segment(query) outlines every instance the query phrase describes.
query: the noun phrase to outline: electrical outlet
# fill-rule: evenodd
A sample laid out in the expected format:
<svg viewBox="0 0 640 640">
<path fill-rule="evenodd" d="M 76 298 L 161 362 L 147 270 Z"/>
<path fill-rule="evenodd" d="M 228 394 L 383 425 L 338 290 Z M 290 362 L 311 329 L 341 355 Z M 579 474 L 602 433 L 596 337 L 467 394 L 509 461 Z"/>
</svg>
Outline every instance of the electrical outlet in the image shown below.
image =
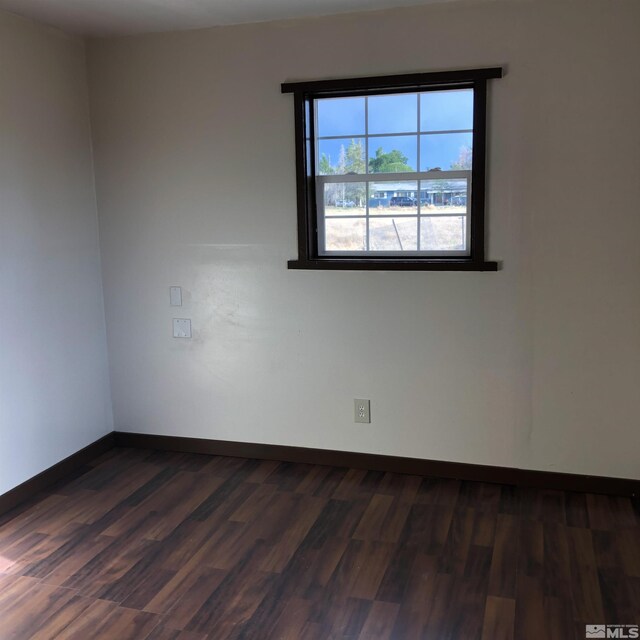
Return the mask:
<svg viewBox="0 0 640 640">
<path fill-rule="evenodd" d="M 191 320 L 189 319 L 173 318 L 173 338 L 192 338 L 191 325 Z"/>
<path fill-rule="evenodd" d="M 371 423 L 370 414 L 370 400 L 364 399 L 354 399 L 355 417 L 355 423 Z"/>
</svg>

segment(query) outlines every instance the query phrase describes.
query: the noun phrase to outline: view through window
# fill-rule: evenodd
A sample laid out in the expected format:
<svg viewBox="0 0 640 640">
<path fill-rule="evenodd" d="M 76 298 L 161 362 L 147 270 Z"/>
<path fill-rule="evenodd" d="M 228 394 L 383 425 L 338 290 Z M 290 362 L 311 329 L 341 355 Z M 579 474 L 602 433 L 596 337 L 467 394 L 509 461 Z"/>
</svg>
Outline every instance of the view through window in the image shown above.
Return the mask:
<svg viewBox="0 0 640 640">
<path fill-rule="evenodd" d="M 468 256 L 470 251 L 469 232 L 473 143 L 473 121 L 474 89 L 467 88 L 346 97 L 319 98 L 313 101 L 315 133 L 316 198 L 318 214 L 318 250 L 320 255 L 350 255 L 360 253 L 382 255 L 428 255 Z"/>
</svg>

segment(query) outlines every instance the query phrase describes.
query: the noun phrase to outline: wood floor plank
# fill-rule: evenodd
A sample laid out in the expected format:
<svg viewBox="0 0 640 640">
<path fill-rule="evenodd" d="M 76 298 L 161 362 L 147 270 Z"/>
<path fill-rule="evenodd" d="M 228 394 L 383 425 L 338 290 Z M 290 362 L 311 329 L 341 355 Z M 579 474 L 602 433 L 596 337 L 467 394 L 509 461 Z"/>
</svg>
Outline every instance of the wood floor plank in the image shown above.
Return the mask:
<svg viewBox="0 0 640 640">
<path fill-rule="evenodd" d="M 449 616 L 447 627 L 449 632 L 443 637 L 460 638 L 466 638 L 470 640 L 480 640 L 482 632 L 486 598 L 486 582 L 481 578 L 469 578 L 463 577 L 455 581 L 452 594 L 451 608 L 459 613 L 455 616 Z"/>
<path fill-rule="evenodd" d="M 626 529 L 623 531 L 616 532 L 616 545 L 617 545 L 622 568 L 627 576 L 640 578 L 640 545 L 638 539 L 640 535 L 639 530 Z"/>
<path fill-rule="evenodd" d="M 548 637 L 544 604 L 544 592 L 542 579 L 519 574 L 517 578 L 516 603 L 514 627 L 515 631 L 515 637 L 519 640 L 537 640 Z"/>
<path fill-rule="evenodd" d="M 116 538 L 98 554 L 92 558 L 67 580 L 62 586 L 79 590 L 84 595 L 95 595 L 103 589 L 122 577 L 148 550 L 150 546 L 158 546 L 158 543 L 145 540 L 131 540 L 124 538 Z"/>
<path fill-rule="evenodd" d="M 571 566 L 569 550 L 569 545 L 566 534 L 567 527 L 556 523 L 543 523 L 543 572 L 544 592 L 546 596 L 565 598 L 571 589 Z"/>
<path fill-rule="evenodd" d="M 332 467 L 327 475 L 324 476 L 321 483 L 317 487 L 313 493 L 313 496 L 330 498 L 334 493 L 342 482 L 348 471 L 346 468 Z"/>
<path fill-rule="evenodd" d="M 487 547 L 493 547 L 495 535 L 495 531 L 497 518 L 497 514 L 487 513 L 473 510 L 475 511 L 475 518 L 473 528 L 472 544 Z"/>
<path fill-rule="evenodd" d="M 429 504 L 414 504 L 411 509 L 406 521 L 399 543 L 404 546 L 415 546 L 428 555 L 440 554 L 444 547 L 449 531 L 454 511 L 453 507 Z"/>
<path fill-rule="evenodd" d="M 258 466 L 246 478 L 245 482 L 261 484 L 266 481 L 266 480 L 280 464 L 280 462 L 271 460 L 265 460 L 260 462 Z M 316 467 L 312 467 L 312 471 L 316 469 Z"/>
<path fill-rule="evenodd" d="M 399 545 L 394 549 L 394 553 L 388 564 L 388 566 L 376 595 L 376 599 L 381 601 L 401 604 L 405 598 L 413 565 L 419 554 L 417 547 L 408 545 Z"/>
<path fill-rule="evenodd" d="M 196 612 L 187 625 L 187 630 L 210 634 L 214 632 L 222 639 L 227 637 L 237 626 L 245 623 L 249 620 L 264 597 L 269 585 L 274 579 L 274 575 L 260 571 L 258 568 L 266 553 L 265 546 L 262 541 L 258 541 L 236 564 L 232 571 L 228 572 L 219 585 Z"/>
<path fill-rule="evenodd" d="M 0 638 L 20 640 L 77 639 L 130 640 L 354 640 L 476 640 L 584 639 L 585 623 L 632 624 L 640 620 L 640 502 L 631 499 L 504 486 L 355 469 L 116 448 L 0 521 Z"/>
<path fill-rule="evenodd" d="M 372 605 L 371 601 L 349 597 L 340 600 L 334 604 L 328 616 L 323 616 L 323 620 L 324 624 L 331 623 L 330 638 L 343 639 L 358 638 L 367 619 Z"/>
<path fill-rule="evenodd" d="M 597 568 L 597 564 L 593 547 L 591 531 L 587 529 L 569 528 L 567 532 L 571 567 L 572 589 L 572 598 L 574 617 L 577 621 L 594 624 L 604 622 L 604 612 Z"/>
<path fill-rule="evenodd" d="M 586 498 L 589 517 L 590 528 L 594 530 L 617 530 L 634 529 L 639 524 L 632 504 L 630 500 L 613 496 L 603 495 L 587 494 Z"/>
<path fill-rule="evenodd" d="M 17 575 L 8 575 L 4 574 L 0 576 L 0 619 L 6 610 L 14 605 L 17 599 L 22 598 L 28 598 L 29 592 L 39 584 L 39 580 L 34 578 Z"/>
<path fill-rule="evenodd" d="M 457 505 L 458 508 L 473 508 L 475 511 L 485 513 L 497 513 L 499 508 L 501 497 L 501 486 L 496 484 L 466 481 L 461 483 L 460 490 L 458 494 Z"/>
<path fill-rule="evenodd" d="M 381 530 L 388 512 L 394 501 L 394 497 L 389 495 L 379 494 L 375 494 L 371 499 L 353 535 L 355 539 L 363 540 L 374 539 L 380 539 Z"/>
<path fill-rule="evenodd" d="M 358 497 L 362 497 L 361 494 L 360 487 L 365 478 L 367 471 L 362 469 L 349 469 L 346 474 L 334 492 L 331 498 L 338 500 L 352 500 Z"/>
<path fill-rule="evenodd" d="M 85 640 L 89 638 L 96 640 L 145 640 L 159 623 L 161 618 L 152 614 L 117 606 L 108 607 L 106 601 L 96 600 L 90 607 L 71 624 L 57 635 L 56 640 Z"/>
<path fill-rule="evenodd" d="M 575 625 L 572 614 L 572 610 L 569 593 L 566 593 L 559 597 L 544 597 L 544 607 L 546 623 L 546 628 L 549 640 L 564 640 L 573 638 L 575 631 Z M 584 640 L 580 636 L 577 640 Z"/>
<path fill-rule="evenodd" d="M 203 634 L 173 629 L 161 623 L 160 622 L 153 630 L 150 635 L 148 635 L 146 640 L 208 640 L 209 636 L 207 634 Z"/>
<path fill-rule="evenodd" d="M 275 484 L 280 491 L 292 492 L 296 491 L 297 487 L 301 484 L 312 469 L 313 465 L 288 462 L 281 462 L 263 482 L 267 484 Z"/>
<path fill-rule="evenodd" d="M 298 640 L 303 637 L 302 632 L 308 620 L 312 604 L 310 601 L 300 598 L 293 598 L 283 603 L 281 615 L 277 618 L 272 629 L 264 629 L 263 637 L 269 640 Z"/>
<path fill-rule="evenodd" d="M 432 610 L 438 603 L 437 597 L 439 582 L 437 571 L 438 557 L 418 553 L 414 558 L 413 565 L 410 570 L 406 586 L 402 593 L 399 604 L 395 604 L 398 608 L 392 635 L 393 638 L 422 638 L 424 632 L 432 614 Z"/>
<path fill-rule="evenodd" d="M 415 502 L 419 504 L 435 504 L 443 506 L 453 507 L 457 502 L 462 482 L 457 480 L 434 478 L 423 478 L 418 491 Z"/>
<path fill-rule="evenodd" d="M 49 625 L 50 621 L 69 605 L 78 596 L 75 591 L 41 583 L 14 598 L 9 602 L 5 602 L 2 612 L 2 634 L 7 638 L 31 638 Z"/>
<path fill-rule="evenodd" d="M 488 594 L 505 598 L 515 598 L 516 584 L 516 573 L 518 556 L 519 534 L 519 521 L 515 516 L 500 514 L 497 519 L 496 530 L 488 589 Z"/>
<path fill-rule="evenodd" d="M 428 618 L 423 631 L 424 637 L 431 639 L 445 638 L 450 636 L 452 603 L 456 579 L 452 574 L 436 574 L 433 592 L 429 604 Z"/>
<path fill-rule="evenodd" d="M 391 640 L 394 626 L 400 607 L 398 604 L 376 601 L 374 601 L 370 609 L 367 618 L 358 638 L 361 640 L 367 640 L 374 638 L 377 640 Z"/>
<path fill-rule="evenodd" d="M 28 569 L 28 575 L 40 577 L 47 583 L 61 586 L 75 575 L 81 573 L 83 568 L 93 559 L 108 547 L 114 543 L 114 539 L 103 536 L 88 536 L 69 541 L 54 553 Z"/>
<path fill-rule="evenodd" d="M 46 622 L 39 624 L 29 637 L 30 640 L 49 640 L 58 636 L 62 633 L 90 607 L 93 603 L 92 599 L 74 595 L 69 601 L 60 608 L 51 614 Z"/>
<path fill-rule="evenodd" d="M 393 473 L 385 473 L 377 489 L 377 493 L 391 495 L 397 498 L 402 503 L 413 503 L 415 500 L 421 485 L 423 478 L 419 476 Z"/>
<path fill-rule="evenodd" d="M 152 601 L 145 609 L 159 613 L 165 613 L 166 624 L 175 629 L 185 629 L 211 595 L 220 586 L 226 575 L 224 571 L 203 567 L 184 575 L 185 581 L 180 585 L 168 585 L 164 595 L 162 591 L 157 598 Z M 174 602 L 172 607 L 170 596 Z"/>
<path fill-rule="evenodd" d="M 470 508 L 462 507 L 456 509 L 453 515 L 444 547 L 440 556 L 440 560 L 439 573 L 453 573 L 459 575 L 464 575 L 472 539 L 476 512 Z"/>
<path fill-rule="evenodd" d="M 281 573 L 317 519 L 325 505 L 327 499 L 308 496 L 300 499 L 296 496 L 285 516 L 288 525 L 283 532 L 281 522 L 274 521 L 269 535 L 261 532 L 261 538 L 268 542 L 270 549 L 260 567 L 262 571 L 273 573 Z"/>
<path fill-rule="evenodd" d="M 50 495 L 48 496 L 43 496 L 41 500 L 25 511 L 21 511 L 14 519 L 8 520 L 0 527 L 0 555 L 7 548 L 30 533 L 36 532 L 42 523 L 59 518 L 62 510 L 62 505 L 67 506 L 69 499 L 62 495 Z"/>
<path fill-rule="evenodd" d="M 589 518 L 587 508 L 586 495 L 582 493 L 570 492 L 565 492 L 565 517 L 567 525 L 572 527 L 587 528 L 589 527 Z"/>
<path fill-rule="evenodd" d="M 464 576 L 468 578 L 474 577 L 478 577 L 482 578 L 488 582 L 490 574 L 493 550 L 492 547 L 477 545 L 471 545 L 468 552 L 464 573 Z"/>
<path fill-rule="evenodd" d="M 518 572 L 529 577 L 541 578 L 544 574 L 545 547 L 544 528 L 542 522 L 523 519 L 519 521 L 518 536 L 518 563 L 517 568 Z"/>
<path fill-rule="evenodd" d="M 328 477 L 334 470 L 334 468 L 320 465 L 314 465 L 309 471 L 304 478 L 298 485 L 295 491 L 306 495 L 313 495 L 324 486 L 326 486 Z"/>
<path fill-rule="evenodd" d="M 361 566 L 357 572 L 357 576 L 350 589 L 350 596 L 355 598 L 369 600 L 374 600 L 386 571 L 394 550 L 394 545 L 375 541 L 367 541 L 363 543 L 361 551 L 359 555 L 359 562 Z"/>
<path fill-rule="evenodd" d="M 482 640 L 514 640 L 514 632 L 515 610 L 516 600 L 512 598 L 503 598 L 495 596 L 488 596 L 486 600 L 486 605 L 482 633 Z"/>
</svg>

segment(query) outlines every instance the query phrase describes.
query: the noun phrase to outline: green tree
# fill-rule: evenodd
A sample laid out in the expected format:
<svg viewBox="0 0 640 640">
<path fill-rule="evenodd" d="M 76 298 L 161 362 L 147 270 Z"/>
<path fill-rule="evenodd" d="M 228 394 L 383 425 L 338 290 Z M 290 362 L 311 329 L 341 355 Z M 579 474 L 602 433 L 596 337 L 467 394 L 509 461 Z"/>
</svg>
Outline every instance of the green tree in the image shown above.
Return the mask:
<svg viewBox="0 0 640 640">
<path fill-rule="evenodd" d="M 321 175 L 330 175 L 334 174 L 334 169 L 331 164 L 330 157 L 323 153 L 320 159 L 319 168 Z"/>
<path fill-rule="evenodd" d="M 381 146 L 376 151 L 376 157 L 369 159 L 369 168 L 371 173 L 382 173 L 411 172 L 415 170 L 408 165 L 408 159 L 400 150 L 392 150 L 386 154 Z"/>
<path fill-rule="evenodd" d="M 345 173 L 350 174 L 365 174 L 366 170 L 365 155 L 364 146 L 362 140 L 358 140 L 352 139 L 345 152 Z M 366 192 L 366 188 L 364 183 L 346 183 L 345 196 L 345 200 L 352 201 L 359 207 L 365 206 Z"/>
<path fill-rule="evenodd" d="M 472 149 L 467 146 L 462 146 L 460 149 L 458 158 L 455 162 L 451 163 L 451 170 L 472 170 Z"/>
<path fill-rule="evenodd" d="M 365 154 L 363 141 L 352 139 L 347 147 L 341 144 L 336 165 L 332 165 L 330 156 L 322 154 L 319 163 L 319 175 L 330 175 L 365 174 L 366 170 Z M 334 183 L 328 182 L 325 187 L 325 202 L 330 205 L 334 205 L 339 201 L 352 201 L 359 207 L 364 207 L 366 196 L 366 188 L 364 183 Z"/>
<path fill-rule="evenodd" d="M 359 174 L 364 174 L 366 170 L 364 147 L 362 140 L 358 140 L 352 139 L 346 151 L 345 164 L 346 173 Z"/>
</svg>

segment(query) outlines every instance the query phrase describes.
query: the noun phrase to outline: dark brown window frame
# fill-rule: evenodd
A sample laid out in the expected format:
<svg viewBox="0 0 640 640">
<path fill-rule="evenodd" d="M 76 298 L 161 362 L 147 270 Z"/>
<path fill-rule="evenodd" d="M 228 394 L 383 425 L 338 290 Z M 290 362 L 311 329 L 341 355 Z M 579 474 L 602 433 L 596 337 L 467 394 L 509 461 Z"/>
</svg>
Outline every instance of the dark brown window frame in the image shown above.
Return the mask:
<svg viewBox="0 0 640 640">
<path fill-rule="evenodd" d="M 487 81 L 504 75 L 501 67 L 385 76 L 288 83 L 281 84 L 282 93 L 294 93 L 298 231 L 298 259 L 288 261 L 288 269 L 363 270 L 422 270 L 445 271 L 498 271 L 498 262 L 485 260 L 485 206 Z M 328 257 L 319 255 L 318 248 L 315 184 L 316 175 L 314 153 L 307 154 L 307 130 L 312 145 L 316 144 L 313 118 L 308 116 L 315 99 L 335 97 L 371 95 L 409 91 L 441 89 L 472 88 L 474 92 L 472 186 L 470 212 L 470 255 L 463 257 L 444 257 L 357 256 Z"/>
</svg>

